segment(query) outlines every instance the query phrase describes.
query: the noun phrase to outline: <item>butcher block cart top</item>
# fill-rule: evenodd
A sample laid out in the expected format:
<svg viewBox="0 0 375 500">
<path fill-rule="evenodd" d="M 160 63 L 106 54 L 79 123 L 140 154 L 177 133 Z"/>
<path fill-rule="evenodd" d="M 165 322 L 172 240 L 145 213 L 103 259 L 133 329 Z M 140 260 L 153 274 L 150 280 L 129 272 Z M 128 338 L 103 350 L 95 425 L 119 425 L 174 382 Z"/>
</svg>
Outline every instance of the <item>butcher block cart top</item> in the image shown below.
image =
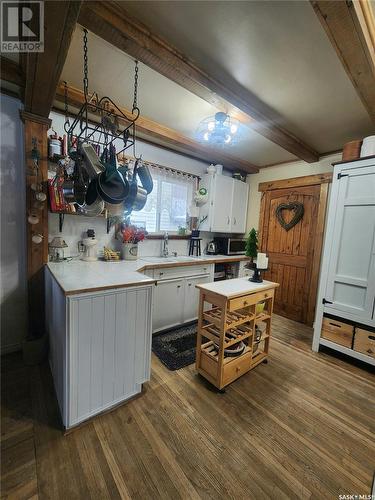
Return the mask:
<svg viewBox="0 0 375 500">
<path fill-rule="evenodd" d="M 245 278 L 240 278 L 199 285 L 195 285 L 200 291 L 196 360 L 196 367 L 199 373 L 220 390 L 262 362 L 266 362 L 269 350 L 274 293 L 279 284 L 267 280 L 260 283 L 254 283 Z"/>
</svg>

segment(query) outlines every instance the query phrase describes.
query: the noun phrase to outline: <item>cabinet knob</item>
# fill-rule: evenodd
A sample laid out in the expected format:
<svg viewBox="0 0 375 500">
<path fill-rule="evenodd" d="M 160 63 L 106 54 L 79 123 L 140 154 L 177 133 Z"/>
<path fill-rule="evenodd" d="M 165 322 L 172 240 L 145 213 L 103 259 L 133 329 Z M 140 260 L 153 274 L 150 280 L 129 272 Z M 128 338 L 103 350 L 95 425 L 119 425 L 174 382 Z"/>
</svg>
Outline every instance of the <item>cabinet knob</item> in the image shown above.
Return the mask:
<svg viewBox="0 0 375 500">
<path fill-rule="evenodd" d="M 189 283 L 188 282 L 188 286 L 191 286 L 193 284 Z"/>
<path fill-rule="evenodd" d="M 244 306 L 248 305 L 248 301 L 245 301 L 243 302 Z"/>
<path fill-rule="evenodd" d="M 181 285 L 177 285 L 177 288 L 181 288 Z"/>
<path fill-rule="evenodd" d="M 165 273 L 162 272 L 160 272 L 159 275 L 161 276 Z"/>
</svg>

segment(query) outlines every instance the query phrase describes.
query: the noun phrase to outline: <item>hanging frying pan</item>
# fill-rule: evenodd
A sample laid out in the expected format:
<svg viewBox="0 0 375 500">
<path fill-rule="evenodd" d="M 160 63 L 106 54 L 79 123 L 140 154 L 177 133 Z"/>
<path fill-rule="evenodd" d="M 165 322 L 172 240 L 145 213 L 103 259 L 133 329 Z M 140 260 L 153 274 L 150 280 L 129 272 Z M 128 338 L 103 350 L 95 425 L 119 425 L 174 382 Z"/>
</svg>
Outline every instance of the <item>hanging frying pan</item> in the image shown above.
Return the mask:
<svg viewBox="0 0 375 500">
<path fill-rule="evenodd" d="M 87 178 L 85 180 L 84 173 L 86 173 L 83 168 L 81 162 L 77 160 L 75 163 L 74 182 L 74 187 L 73 187 L 75 202 L 80 205 L 83 205 L 85 201 L 85 197 L 88 183 Z M 87 173 L 86 176 L 87 177 Z"/>
<path fill-rule="evenodd" d="M 109 152 L 106 147 L 101 159 L 104 160 L 105 171 L 98 175 L 96 187 L 99 195 L 106 202 L 112 204 L 121 204 L 129 194 L 129 183 L 121 174 L 117 169 L 116 160 L 116 151 L 114 146 L 110 143 Z"/>
<path fill-rule="evenodd" d="M 134 210 L 137 211 L 142 210 L 146 203 L 147 199 L 147 190 L 137 184 L 137 177 L 138 165 L 139 161 L 137 158 L 133 171 L 133 175 L 132 180 L 130 184 L 128 197 L 125 200 L 125 209 L 130 212 Z"/>
<path fill-rule="evenodd" d="M 96 185 L 98 193 L 104 201 L 113 204 L 119 204 L 123 202 L 129 193 L 129 185 L 128 181 L 124 180 L 121 174 L 117 171 L 106 177 L 106 173 L 104 172 L 97 177 L 97 185 Z"/>
<path fill-rule="evenodd" d="M 137 174 L 141 182 L 143 188 L 146 190 L 147 194 L 151 193 L 153 189 L 153 180 L 149 170 L 148 166 L 144 164 L 141 164 L 137 169 Z"/>
</svg>

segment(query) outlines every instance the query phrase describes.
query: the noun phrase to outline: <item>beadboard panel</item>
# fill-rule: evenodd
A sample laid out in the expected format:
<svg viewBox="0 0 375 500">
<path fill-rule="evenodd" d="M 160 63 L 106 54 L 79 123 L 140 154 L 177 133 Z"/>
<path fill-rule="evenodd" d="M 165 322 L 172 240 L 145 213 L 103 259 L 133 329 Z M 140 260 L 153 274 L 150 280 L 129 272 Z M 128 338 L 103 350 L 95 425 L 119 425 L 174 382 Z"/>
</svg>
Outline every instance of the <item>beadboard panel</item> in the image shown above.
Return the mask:
<svg viewBox="0 0 375 500">
<path fill-rule="evenodd" d="M 69 410 L 68 427 L 74 425 L 140 392 L 142 383 L 150 379 L 151 333 L 151 286 L 134 289 L 110 291 L 105 293 L 76 296 L 68 299 L 69 305 L 70 328 L 69 335 L 70 344 L 69 397 Z"/>
<path fill-rule="evenodd" d="M 45 268 L 45 289 L 46 305 L 45 309 L 46 319 L 46 328 L 49 335 L 49 360 L 51 371 L 53 375 L 55 390 L 64 425 L 67 420 L 67 408 L 65 403 L 67 391 L 67 381 L 65 376 L 67 363 L 67 357 L 66 326 L 67 322 L 66 313 L 66 300 L 65 296 L 47 268 Z"/>
</svg>

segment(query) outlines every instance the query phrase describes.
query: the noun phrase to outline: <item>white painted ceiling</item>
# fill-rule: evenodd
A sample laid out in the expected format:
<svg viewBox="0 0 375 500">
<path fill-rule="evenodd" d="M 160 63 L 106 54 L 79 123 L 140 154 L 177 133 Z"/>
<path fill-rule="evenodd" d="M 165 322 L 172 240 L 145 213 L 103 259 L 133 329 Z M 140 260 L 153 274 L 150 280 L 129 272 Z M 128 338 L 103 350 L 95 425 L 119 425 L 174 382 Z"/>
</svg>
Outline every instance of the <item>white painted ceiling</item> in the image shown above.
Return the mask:
<svg viewBox="0 0 375 500">
<path fill-rule="evenodd" d="M 373 132 L 374 128 L 366 111 L 356 93 L 309 2 L 301 1 L 176 1 L 129 2 L 120 2 L 128 11 L 194 61 L 200 67 L 225 83 L 227 74 L 250 90 L 280 114 L 280 124 L 302 139 L 322 154 L 340 149 L 345 142 L 368 135 Z M 215 113 L 217 109 L 146 66 L 140 65 L 139 103 L 143 115 L 192 137 L 200 120 Z M 108 95 L 124 106 L 131 108 L 134 65 L 132 59 L 114 47 L 90 33 L 89 38 L 89 87 L 102 95 Z M 294 156 L 246 127 L 243 140 L 228 151 L 233 155 L 260 165 L 291 160 Z M 74 35 L 62 76 L 70 84 L 82 89 L 82 34 L 79 27 Z"/>
</svg>

